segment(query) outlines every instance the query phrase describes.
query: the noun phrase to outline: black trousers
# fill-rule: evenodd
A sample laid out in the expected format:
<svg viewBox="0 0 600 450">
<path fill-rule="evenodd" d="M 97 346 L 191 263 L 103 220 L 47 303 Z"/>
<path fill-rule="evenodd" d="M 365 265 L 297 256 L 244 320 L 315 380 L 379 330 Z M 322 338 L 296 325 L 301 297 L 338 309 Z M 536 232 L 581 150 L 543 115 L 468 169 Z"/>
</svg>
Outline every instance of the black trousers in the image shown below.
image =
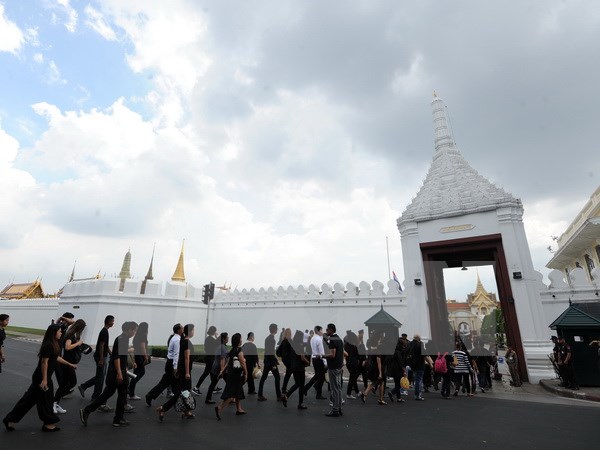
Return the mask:
<svg viewBox="0 0 600 450">
<path fill-rule="evenodd" d="M 455 373 L 455 392 L 461 391 L 460 390 L 463 384 L 464 386 L 467 394 L 471 394 L 470 373 Z"/>
<path fill-rule="evenodd" d="M 218 374 L 214 374 L 212 371 L 210 374 L 211 382 L 208 391 L 206 395 L 205 401 L 211 401 L 213 392 L 220 378 Z"/>
<path fill-rule="evenodd" d="M 215 356 L 206 355 L 204 359 L 205 363 L 205 365 L 204 370 L 199 379 L 195 387 L 199 389 L 201 385 L 208 376 L 210 376 L 211 369 L 213 365 L 215 358 Z"/>
<path fill-rule="evenodd" d="M 576 381 L 574 369 L 572 364 L 564 364 L 559 366 L 562 378 L 566 387 L 573 389 L 578 387 L 577 381 Z"/>
<path fill-rule="evenodd" d="M 52 381 L 48 379 L 48 390 L 44 391 L 39 387 L 39 383 L 33 382 L 25 393 L 5 418 L 8 422 L 17 423 L 28 413 L 33 406 L 37 407 L 38 416 L 44 425 L 51 425 L 59 422 L 61 420 L 53 413 L 53 401 L 54 393 Z"/>
<path fill-rule="evenodd" d="M 135 395 L 135 389 L 136 385 L 145 374 L 145 360 L 143 356 L 137 355 L 136 354 L 135 359 L 136 367 L 133 372 L 137 375 L 137 378 L 131 380 L 128 389 L 128 393 L 131 397 Z"/>
<path fill-rule="evenodd" d="M 165 367 L 165 371 L 163 375 L 158 384 L 153 387 L 146 395 L 146 396 L 152 400 L 155 400 L 167 387 L 171 387 L 172 391 L 174 388 L 176 383 L 178 382 L 174 375 L 173 370 L 173 361 L 168 358 Z"/>
<path fill-rule="evenodd" d="M 270 371 L 273 375 L 275 380 L 275 386 L 276 394 L 277 398 L 281 397 L 280 379 L 280 375 L 278 370 L 277 365 L 269 365 L 265 362 L 263 370 L 263 374 L 260 380 L 259 385 L 258 395 L 262 397 L 264 385 Z"/>
<path fill-rule="evenodd" d="M 121 384 L 117 384 L 116 372 L 110 370 L 106 379 L 106 385 L 100 396 L 90 402 L 83 410 L 87 413 L 91 413 L 103 405 L 117 392 L 118 395 L 113 423 L 123 420 L 124 416 L 124 409 L 127 402 L 127 395 L 129 379 L 125 373 Z"/>
<path fill-rule="evenodd" d="M 56 391 L 54 398 L 54 402 L 60 402 L 61 398 L 67 395 L 77 384 L 77 378 L 75 369 L 74 369 L 69 366 L 65 366 L 61 368 L 62 370 L 62 374 L 60 378 L 59 386 Z"/>
<path fill-rule="evenodd" d="M 286 370 L 285 371 L 282 388 L 282 392 L 285 393 L 287 392 L 287 388 L 288 384 L 293 372 L 292 371 L 290 365 L 288 364 L 289 365 L 284 365 Z"/>
<path fill-rule="evenodd" d="M 357 381 L 360 374 L 360 370 L 359 366 L 350 366 L 352 367 L 348 367 L 349 375 L 349 380 L 347 390 L 347 396 L 352 395 L 353 390 L 357 393 L 361 392 L 360 391 L 358 387 Z"/>
<path fill-rule="evenodd" d="M 103 365 L 98 365 L 98 361 L 96 361 L 96 375 L 80 385 L 84 390 L 94 386 L 94 390 L 92 395 L 92 399 L 97 398 L 102 392 L 103 387 L 107 369 L 109 361 L 108 357 L 104 359 Z"/>
<path fill-rule="evenodd" d="M 362 361 L 361 363 L 358 370 L 360 375 L 361 375 L 363 384 L 365 390 L 368 386 L 368 370 L 367 366 L 362 364 Z"/>
<path fill-rule="evenodd" d="M 294 385 L 291 387 L 286 395 L 290 397 L 297 389 L 299 393 L 299 398 L 298 405 L 302 405 L 304 400 L 305 375 L 305 370 L 300 370 L 292 372 L 294 380 Z"/>
<path fill-rule="evenodd" d="M 445 374 L 441 374 L 442 380 L 441 395 L 444 397 L 449 397 L 450 395 L 451 382 L 453 374 L 452 374 L 451 370 L 448 370 Z"/>
<path fill-rule="evenodd" d="M 315 373 L 306 385 L 305 390 L 306 393 L 314 386 L 317 396 L 322 396 L 322 388 L 325 381 L 325 366 L 323 360 L 320 358 L 313 358 L 312 360 Z"/>
<path fill-rule="evenodd" d="M 162 410 L 167 411 L 169 410 L 174 406 L 178 399 L 182 391 L 186 390 L 191 391 L 192 387 L 191 379 L 185 379 L 185 375 L 181 372 L 178 379 L 177 377 L 175 382 L 172 387 L 172 392 L 174 395 L 170 398 L 162 405 Z"/>
</svg>

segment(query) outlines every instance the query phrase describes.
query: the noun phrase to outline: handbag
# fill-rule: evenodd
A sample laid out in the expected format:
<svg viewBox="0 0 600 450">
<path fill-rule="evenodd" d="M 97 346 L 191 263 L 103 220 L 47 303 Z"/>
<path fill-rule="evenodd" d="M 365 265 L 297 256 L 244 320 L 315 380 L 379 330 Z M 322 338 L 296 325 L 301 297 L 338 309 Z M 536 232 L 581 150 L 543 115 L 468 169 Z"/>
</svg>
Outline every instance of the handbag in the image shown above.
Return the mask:
<svg viewBox="0 0 600 450">
<path fill-rule="evenodd" d="M 410 383 L 407 377 L 405 376 L 401 378 L 400 383 L 401 388 L 405 390 L 408 390 L 410 386 Z"/>
<path fill-rule="evenodd" d="M 196 403 L 195 399 L 188 390 L 185 390 L 180 393 L 175 405 L 175 410 L 178 412 L 186 412 L 191 411 L 196 409 Z"/>
<path fill-rule="evenodd" d="M 254 379 L 258 379 L 263 376 L 261 375 L 263 374 L 260 368 L 259 367 L 255 367 L 252 372 L 252 376 Z"/>
</svg>

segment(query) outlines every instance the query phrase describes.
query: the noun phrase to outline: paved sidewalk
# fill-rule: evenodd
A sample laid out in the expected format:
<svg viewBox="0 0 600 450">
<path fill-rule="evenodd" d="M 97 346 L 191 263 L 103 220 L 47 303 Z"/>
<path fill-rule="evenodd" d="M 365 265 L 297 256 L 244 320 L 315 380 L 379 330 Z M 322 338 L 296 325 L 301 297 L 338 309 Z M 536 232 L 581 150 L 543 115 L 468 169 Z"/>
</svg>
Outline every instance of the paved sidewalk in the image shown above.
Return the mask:
<svg viewBox="0 0 600 450">
<path fill-rule="evenodd" d="M 560 382 L 557 378 L 553 380 L 541 380 L 540 384 L 543 388 L 552 393 L 564 397 L 592 401 L 600 402 L 600 387 L 582 387 L 578 390 L 574 390 L 558 386 Z"/>
</svg>

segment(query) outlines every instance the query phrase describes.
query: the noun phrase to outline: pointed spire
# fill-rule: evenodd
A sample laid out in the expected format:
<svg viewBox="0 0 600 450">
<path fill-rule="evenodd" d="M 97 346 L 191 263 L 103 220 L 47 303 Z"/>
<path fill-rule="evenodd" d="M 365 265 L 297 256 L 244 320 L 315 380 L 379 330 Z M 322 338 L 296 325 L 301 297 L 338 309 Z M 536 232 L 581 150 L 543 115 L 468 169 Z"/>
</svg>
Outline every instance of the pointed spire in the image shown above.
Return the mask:
<svg viewBox="0 0 600 450">
<path fill-rule="evenodd" d="M 77 260 L 75 260 L 73 268 L 68 282 L 70 283 L 71 282 L 74 280 L 75 272 L 75 268 Z"/>
<path fill-rule="evenodd" d="M 154 243 L 152 255 L 150 265 L 147 273 L 142 283 L 140 294 L 144 294 L 145 292 L 146 285 L 148 280 L 153 280 L 153 275 L 152 270 L 153 272 L 153 262 L 155 250 L 155 243 Z"/>
<path fill-rule="evenodd" d="M 444 148 L 451 148 L 455 147 L 455 142 L 450 129 L 448 117 L 445 105 L 442 99 L 438 96 L 434 90 L 433 99 L 431 103 L 434 123 L 435 141 L 435 150 L 437 152 Z"/>
<path fill-rule="evenodd" d="M 442 100 L 435 94 L 432 103 L 435 133 L 435 144 L 436 150 L 429 170 L 421 188 L 415 197 L 402 214 L 397 223 L 399 227 L 410 222 L 422 222 L 446 217 L 461 216 L 509 207 L 518 208 L 522 213 L 522 206 L 521 201 L 488 180 L 473 169 L 462 155 L 455 143 L 450 128 L 446 108 Z"/>
<path fill-rule="evenodd" d="M 477 282 L 475 294 L 474 294 L 476 298 L 479 294 L 483 294 L 486 296 L 488 296 L 488 292 L 486 290 L 483 286 L 482 281 L 481 283 L 480 277 L 478 271 L 477 272 Z"/>
<path fill-rule="evenodd" d="M 174 273 L 172 277 L 172 281 L 174 281 L 185 282 L 184 265 L 184 250 L 185 238 L 182 243 L 182 246 L 177 266 Z"/>
<path fill-rule="evenodd" d="M 124 289 L 125 280 L 131 278 L 130 270 L 131 260 L 131 256 L 130 249 L 128 249 L 127 253 L 126 253 L 124 258 L 122 267 L 118 277 L 121 281 L 120 284 L 119 291 L 123 291 Z"/>
</svg>

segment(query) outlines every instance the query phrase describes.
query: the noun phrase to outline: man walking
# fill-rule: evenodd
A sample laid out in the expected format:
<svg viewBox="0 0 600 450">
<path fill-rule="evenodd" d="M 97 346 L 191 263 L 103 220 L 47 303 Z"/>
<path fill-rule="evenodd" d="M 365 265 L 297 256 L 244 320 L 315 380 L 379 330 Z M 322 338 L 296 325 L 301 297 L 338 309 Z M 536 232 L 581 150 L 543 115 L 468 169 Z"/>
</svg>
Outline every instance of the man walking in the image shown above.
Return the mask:
<svg viewBox="0 0 600 450">
<path fill-rule="evenodd" d="M 96 410 L 118 391 L 117 403 L 113 423 L 113 427 L 121 427 L 129 425 L 129 422 L 124 419 L 125 406 L 127 402 L 128 376 L 126 375 L 129 344 L 129 339 L 135 335 L 138 326 L 136 322 L 125 322 L 122 326 L 122 334 L 115 339 L 113 346 L 106 379 L 106 386 L 100 396 L 94 400 L 84 408 L 80 410 L 80 420 L 86 427 L 90 413 Z"/>
<path fill-rule="evenodd" d="M 183 333 L 183 327 L 179 322 L 173 326 L 173 334 L 169 342 L 167 354 L 167 359 L 165 365 L 165 371 L 159 383 L 155 386 L 146 394 L 145 399 L 147 405 L 151 406 L 152 401 L 156 399 L 165 389 L 169 387 L 173 389 L 176 382 L 177 382 L 176 377 L 177 365 L 179 358 L 180 340 Z"/>
<path fill-rule="evenodd" d="M 210 376 L 211 371 L 215 358 L 215 353 L 219 346 L 219 342 L 216 335 L 217 331 L 216 326 L 210 326 L 207 331 L 207 335 L 204 342 L 204 350 L 205 354 L 204 359 L 205 366 L 202 374 L 198 380 L 195 387 L 191 390 L 194 395 L 201 395 L 200 387 L 205 379 Z"/>
<path fill-rule="evenodd" d="M 326 399 L 326 397 L 322 395 L 322 388 L 325 381 L 325 363 L 323 357 L 325 353 L 323 342 L 323 332 L 321 326 L 318 325 L 314 327 L 314 334 L 310 342 L 313 366 L 314 368 L 314 375 L 306 385 L 304 390 L 304 394 L 306 397 L 310 389 L 314 386 L 316 393 L 316 399 Z"/>
<path fill-rule="evenodd" d="M 422 395 L 423 389 L 423 378 L 425 367 L 425 361 L 422 352 L 422 346 L 420 334 L 414 334 L 413 340 L 410 344 L 408 352 L 410 364 L 410 366 L 414 374 L 414 390 L 415 400 L 423 401 L 424 399 Z"/>
<path fill-rule="evenodd" d="M 267 399 L 263 394 L 263 390 L 264 384 L 270 371 L 273 375 L 275 380 L 275 385 L 276 395 L 278 399 L 281 398 L 280 377 L 278 369 L 278 360 L 275 353 L 276 340 L 274 336 L 278 333 L 278 326 L 272 322 L 269 327 L 269 331 L 270 333 L 265 340 L 265 350 L 263 364 L 264 369 L 263 374 L 259 383 L 258 401 L 266 401 Z"/>
<path fill-rule="evenodd" d="M 98 336 L 96 347 L 93 357 L 96 364 L 96 375 L 78 386 L 79 391 L 82 397 L 85 397 L 85 390 L 90 387 L 94 386 L 94 390 L 92 396 L 92 400 L 98 398 L 102 392 L 108 364 L 108 358 L 111 353 L 109 346 L 109 330 L 114 324 L 115 318 L 111 315 L 105 316 L 104 325 Z M 111 408 L 104 404 L 99 409 L 103 411 L 109 411 Z"/>
<path fill-rule="evenodd" d="M 324 355 L 327 362 L 333 407 L 331 411 L 325 415 L 328 417 L 338 417 L 343 415 L 341 407 L 342 406 L 341 381 L 344 356 L 343 343 L 342 339 L 336 334 L 336 327 L 333 323 L 327 324 L 326 333 L 329 338 L 328 346 L 330 352 Z"/>
<path fill-rule="evenodd" d="M 248 394 L 251 395 L 256 394 L 255 385 L 253 374 L 253 371 L 255 367 L 261 368 L 260 367 L 257 348 L 254 342 L 254 332 L 249 332 L 247 336 L 247 342 L 243 343 L 241 351 L 243 352 L 246 362 L 247 369 L 248 375 L 247 379 L 248 389 Z"/>
</svg>

